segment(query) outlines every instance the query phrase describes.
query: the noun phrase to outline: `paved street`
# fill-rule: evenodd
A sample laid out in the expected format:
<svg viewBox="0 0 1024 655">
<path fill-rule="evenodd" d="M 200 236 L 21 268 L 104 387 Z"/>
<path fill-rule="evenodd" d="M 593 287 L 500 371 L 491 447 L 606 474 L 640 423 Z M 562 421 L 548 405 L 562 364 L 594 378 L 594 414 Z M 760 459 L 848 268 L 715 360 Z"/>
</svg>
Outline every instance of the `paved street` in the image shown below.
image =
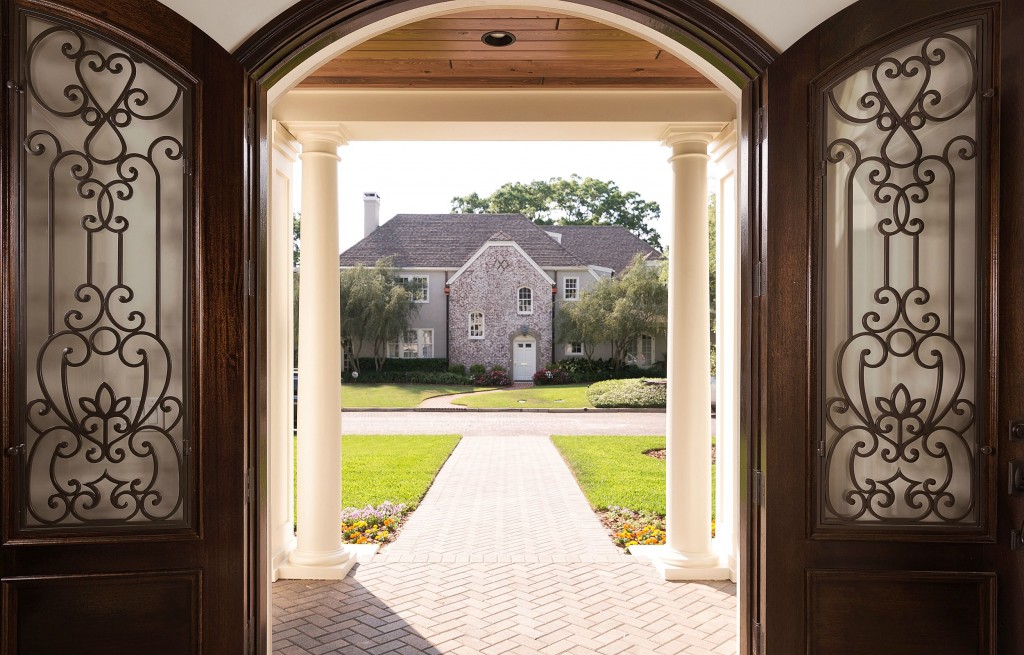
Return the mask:
<svg viewBox="0 0 1024 655">
<path fill-rule="evenodd" d="M 345 416 L 346 432 L 454 432 L 466 434 L 396 542 L 339 582 L 283 581 L 273 584 L 274 652 L 280 655 L 370 654 L 433 655 L 613 655 L 623 653 L 735 655 L 735 586 L 728 582 L 670 583 L 660 580 L 653 567 L 615 549 L 550 440 L 538 433 L 660 433 L 664 414 L 602 414 L 458 413 L 467 423 L 441 413 L 350 413 Z M 470 436 L 491 429 L 491 436 Z"/>
<path fill-rule="evenodd" d="M 491 435 L 512 436 L 566 434 L 606 434 L 665 435 L 665 414 L 653 412 L 491 412 L 441 411 L 417 411 L 413 412 L 342 412 L 342 428 L 344 434 L 460 434 L 466 436 L 484 436 Z"/>
</svg>

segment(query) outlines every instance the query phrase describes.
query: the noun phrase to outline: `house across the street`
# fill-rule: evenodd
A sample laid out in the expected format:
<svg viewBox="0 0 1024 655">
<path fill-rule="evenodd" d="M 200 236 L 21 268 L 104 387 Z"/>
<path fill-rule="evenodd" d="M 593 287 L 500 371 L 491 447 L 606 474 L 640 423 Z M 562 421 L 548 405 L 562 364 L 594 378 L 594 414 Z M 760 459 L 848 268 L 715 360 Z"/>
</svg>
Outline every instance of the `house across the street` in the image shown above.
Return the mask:
<svg viewBox="0 0 1024 655">
<path fill-rule="evenodd" d="M 340 267 L 371 266 L 380 258 L 393 257 L 399 278 L 412 290 L 414 301 L 420 305 L 412 326 L 400 340 L 388 345 L 388 358 L 447 358 L 455 364 L 508 367 L 515 380 L 527 380 L 546 363 L 568 357 L 584 357 L 583 343 L 556 343 L 555 327 L 558 313 L 565 304 L 574 302 L 601 279 L 622 273 L 638 253 L 651 262 L 663 259 L 662 254 L 621 226 L 540 226 L 521 214 L 400 214 L 381 225 L 379 221 L 380 198 L 375 194 L 365 194 L 365 238 L 340 255 Z M 665 337 L 639 336 L 631 356 L 639 366 L 647 366 L 665 357 Z M 595 345 L 594 358 L 610 357 L 610 344 Z"/>
</svg>

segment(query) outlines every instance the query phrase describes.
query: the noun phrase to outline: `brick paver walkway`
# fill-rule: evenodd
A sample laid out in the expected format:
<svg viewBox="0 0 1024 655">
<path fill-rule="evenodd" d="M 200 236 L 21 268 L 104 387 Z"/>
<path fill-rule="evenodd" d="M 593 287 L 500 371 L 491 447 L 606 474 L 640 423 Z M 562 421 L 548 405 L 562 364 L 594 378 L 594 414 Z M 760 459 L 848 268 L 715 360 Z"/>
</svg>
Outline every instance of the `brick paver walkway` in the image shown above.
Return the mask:
<svg viewBox="0 0 1024 655">
<path fill-rule="evenodd" d="M 614 548 L 548 437 L 480 437 L 464 437 L 396 542 L 368 563 L 359 564 L 343 582 L 284 581 L 273 584 L 274 653 L 281 655 L 367 654 L 432 655 L 613 655 L 624 653 L 735 655 L 735 586 L 730 583 L 668 583 L 660 580 L 653 568 Z"/>
</svg>

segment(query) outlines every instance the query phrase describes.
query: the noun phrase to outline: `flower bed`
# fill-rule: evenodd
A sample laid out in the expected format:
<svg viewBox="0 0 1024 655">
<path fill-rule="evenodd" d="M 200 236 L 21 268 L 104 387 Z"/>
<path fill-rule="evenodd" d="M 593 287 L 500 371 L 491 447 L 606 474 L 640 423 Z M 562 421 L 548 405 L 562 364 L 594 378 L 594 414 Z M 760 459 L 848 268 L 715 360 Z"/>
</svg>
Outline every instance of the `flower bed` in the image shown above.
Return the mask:
<svg viewBox="0 0 1024 655">
<path fill-rule="evenodd" d="M 341 513 L 343 542 L 351 544 L 388 543 L 394 540 L 408 513 L 407 505 L 403 504 L 394 504 L 386 500 L 378 506 L 368 505 L 362 509 L 356 508 L 346 508 Z"/>
<path fill-rule="evenodd" d="M 639 512 L 617 506 L 611 506 L 606 510 L 597 512 L 601 521 L 611 532 L 614 543 L 621 548 L 625 548 L 635 545 L 660 545 L 665 543 L 665 519 L 657 514 L 645 512 Z"/>
</svg>

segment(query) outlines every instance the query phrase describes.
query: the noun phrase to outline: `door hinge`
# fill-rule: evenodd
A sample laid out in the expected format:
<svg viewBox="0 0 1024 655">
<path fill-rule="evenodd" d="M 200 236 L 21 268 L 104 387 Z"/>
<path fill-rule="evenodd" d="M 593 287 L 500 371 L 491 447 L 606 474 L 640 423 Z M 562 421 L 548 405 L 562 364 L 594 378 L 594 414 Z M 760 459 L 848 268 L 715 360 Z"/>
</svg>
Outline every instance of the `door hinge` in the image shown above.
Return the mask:
<svg viewBox="0 0 1024 655">
<path fill-rule="evenodd" d="M 246 296 L 253 297 L 255 294 L 255 275 L 252 260 L 247 260 L 245 263 L 244 284 Z"/>
<path fill-rule="evenodd" d="M 826 445 L 824 440 L 819 440 L 817 448 L 817 453 L 819 457 L 824 457 L 825 453 L 825 449 Z"/>
<path fill-rule="evenodd" d="M 751 651 L 753 655 L 763 655 L 764 651 L 764 644 L 763 631 L 761 623 L 754 620 L 751 633 Z"/>
<path fill-rule="evenodd" d="M 255 470 L 254 467 L 249 467 L 245 473 L 245 503 L 247 506 L 251 504 L 253 499 Z"/>
<path fill-rule="evenodd" d="M 755 504 L 763 507 L 765 499 L 765 481 L 763 472 L 759 470 L 753 470 L 752 491 L 752 497 Z"/>
<path fill-rule="evenodd" d="M 254 134 L 254 124 L 255 122 L 254 111 L 251 107 L 247 107 L 245 115 L 245 130 L 247 139 L 251 138 Z"/>
<path fill-rule="evenodd" d="M 766 264 L 762 261 L 758 261 L 753 268 L 753 282 L 752 287 L 753 295 L 756 299 L 765 296 L 766 286 Z"/>
<path fill-rule="evenodd" d="M 766 140 L 767 134 L 767 119 L 765 107 L 759 107 L 757 111 L 756 124 L 756 143 L 761 144 Z"/>
</svg>

